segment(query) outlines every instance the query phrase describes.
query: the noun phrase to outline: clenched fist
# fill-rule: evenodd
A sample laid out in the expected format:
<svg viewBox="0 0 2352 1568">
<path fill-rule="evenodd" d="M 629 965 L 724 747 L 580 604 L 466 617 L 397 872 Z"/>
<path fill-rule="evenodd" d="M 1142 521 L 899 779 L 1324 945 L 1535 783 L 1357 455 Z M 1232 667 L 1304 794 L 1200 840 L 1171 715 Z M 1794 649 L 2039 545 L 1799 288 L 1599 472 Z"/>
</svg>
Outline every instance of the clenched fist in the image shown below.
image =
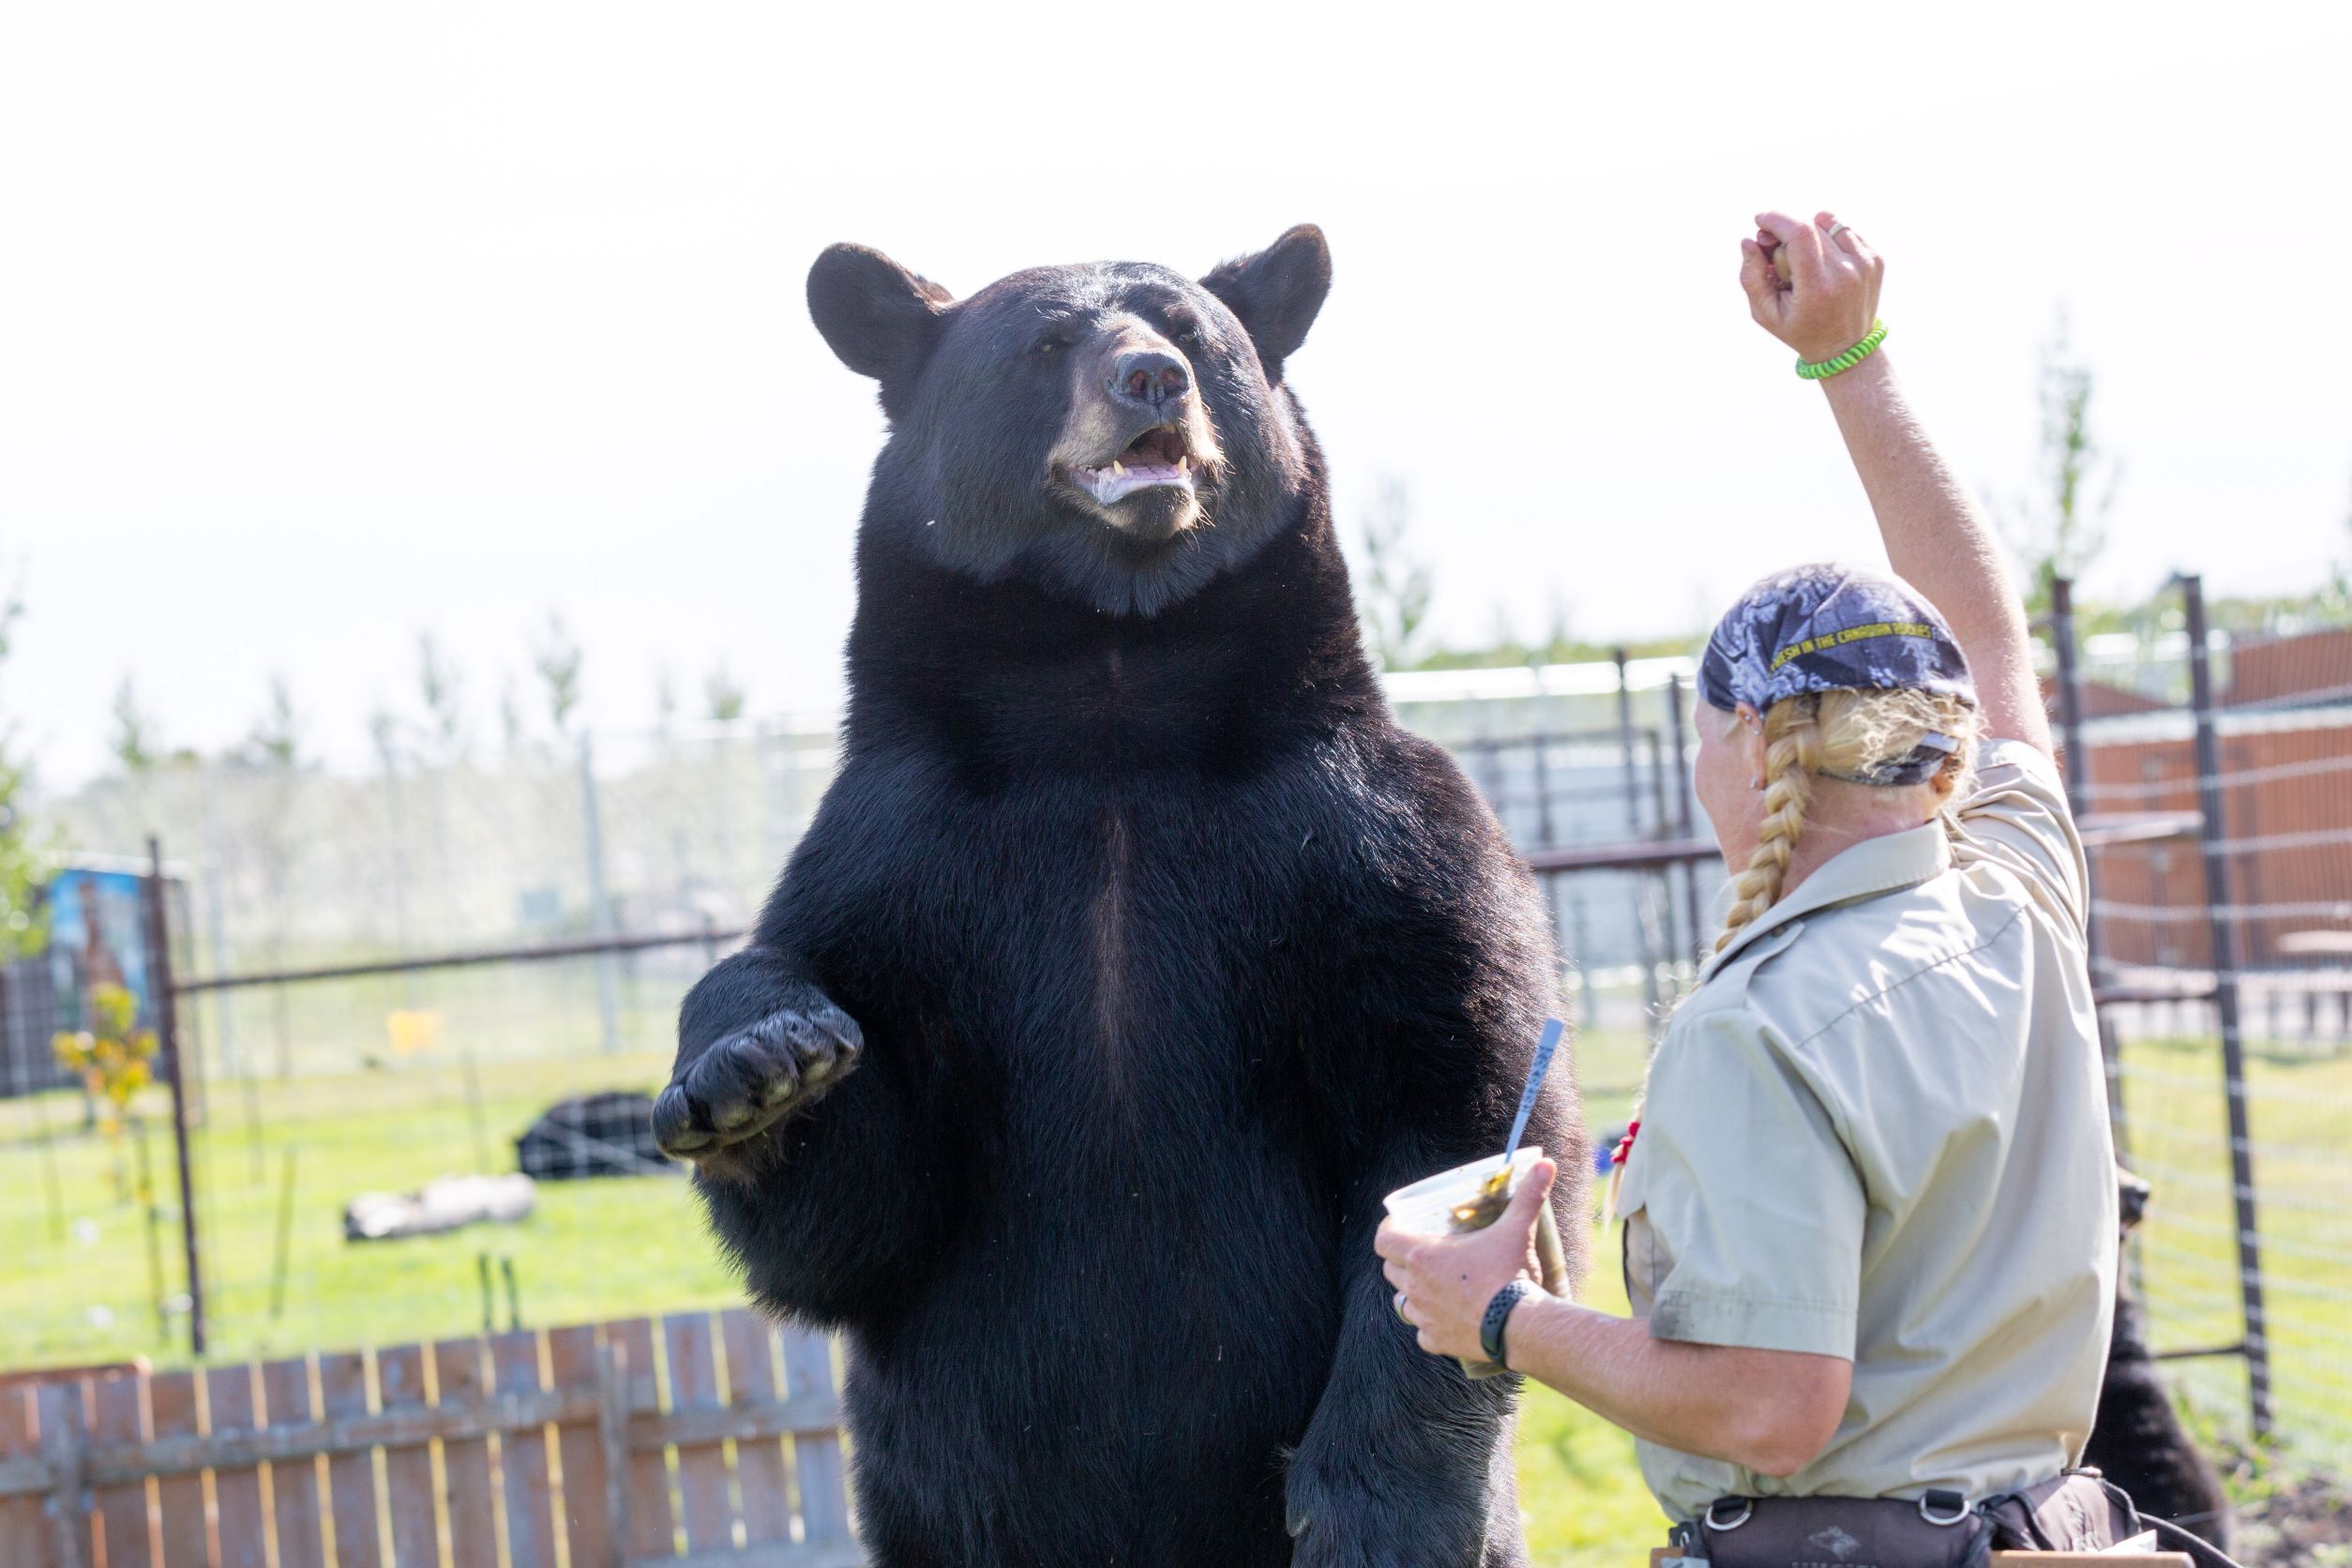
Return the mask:
<svg viewBox="0 0 2352 1568">
<path fill-rule="evenodd" d="M 1884 263 L 1851 228 L 1842 224 L 1829 212 L 1820 212 L 1811 223 L 1770 211 L 1756 215 L 1757 235 L 1741 241 L 1741 280 L 1755 320 L 1807 361 L 1829 360 L 1868 336 L 1877 314 Z M 1789 275 L 1784 282 L 1773 266 L 1776 249 Z"/>
</svg>

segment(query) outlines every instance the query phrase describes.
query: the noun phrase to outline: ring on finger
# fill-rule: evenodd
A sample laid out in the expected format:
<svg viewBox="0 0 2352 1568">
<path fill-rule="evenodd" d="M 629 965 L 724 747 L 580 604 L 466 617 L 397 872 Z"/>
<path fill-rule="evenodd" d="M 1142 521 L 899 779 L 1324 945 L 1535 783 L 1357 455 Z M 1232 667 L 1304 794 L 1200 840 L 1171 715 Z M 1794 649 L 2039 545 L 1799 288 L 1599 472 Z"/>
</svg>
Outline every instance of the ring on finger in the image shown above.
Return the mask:
<svg viewBox="0 0 2352 1568">
<path fill-rule="evenodd" d="M 1851 226 L 1841 220 L 1834 220 L 1829 232 L 1828 237 L 1832 240 L 1836 239 L 1840 234 L 1850 231 Z"/>
<path fill-rule="evenodd" d="M 1406 1313 L 1407 1293 L 1400 1289 L 1394 1294 L 1393 1306 L 1400 1319 L 1410 1321 Z"/>
</svg>

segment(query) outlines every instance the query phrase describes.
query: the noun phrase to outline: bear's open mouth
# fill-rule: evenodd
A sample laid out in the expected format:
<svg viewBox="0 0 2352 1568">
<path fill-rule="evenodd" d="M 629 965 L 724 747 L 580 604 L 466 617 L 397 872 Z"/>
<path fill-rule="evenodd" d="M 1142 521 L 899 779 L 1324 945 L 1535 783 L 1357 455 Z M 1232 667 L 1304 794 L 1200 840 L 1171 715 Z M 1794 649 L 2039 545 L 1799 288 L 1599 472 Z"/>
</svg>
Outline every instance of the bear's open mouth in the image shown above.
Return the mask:
<svg viewBox="0 0 2352 1568">
<path fill-rule="evenodd" d="M 1140 490 L 1167 484 L 1193 490 L 1199 465 L 1195 462 L 1187 431 L 1183 424 L 1171 423 L 1152 427 L 1134 439 L 1116 459 L 1102 467 L 1074 467 L 1073 475 L 1098 505 L 1111 505 Z"/>
</svg>

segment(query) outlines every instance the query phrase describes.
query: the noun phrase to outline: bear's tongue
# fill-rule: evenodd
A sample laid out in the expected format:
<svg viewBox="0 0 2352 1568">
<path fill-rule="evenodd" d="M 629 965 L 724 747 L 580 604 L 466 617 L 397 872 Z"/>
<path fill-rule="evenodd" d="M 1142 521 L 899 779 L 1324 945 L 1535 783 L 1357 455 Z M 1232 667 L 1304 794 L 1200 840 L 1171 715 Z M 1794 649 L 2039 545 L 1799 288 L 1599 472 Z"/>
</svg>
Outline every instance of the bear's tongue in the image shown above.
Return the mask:
<svg viewBox="0 0 2352 1568">
<path fill-rule="evenodd" d="M 1078 469 L 1076 475 L 1098 504 L 1109 505 L 1139 490 L 1158 485 L 1177 485 L 1188 490 L 1195 488 L 1192 464 L 1180 433 L 1163 427 L 1146 432 L 1128 446 L 1119 459 L 1105 467 Z"/>
</svg>

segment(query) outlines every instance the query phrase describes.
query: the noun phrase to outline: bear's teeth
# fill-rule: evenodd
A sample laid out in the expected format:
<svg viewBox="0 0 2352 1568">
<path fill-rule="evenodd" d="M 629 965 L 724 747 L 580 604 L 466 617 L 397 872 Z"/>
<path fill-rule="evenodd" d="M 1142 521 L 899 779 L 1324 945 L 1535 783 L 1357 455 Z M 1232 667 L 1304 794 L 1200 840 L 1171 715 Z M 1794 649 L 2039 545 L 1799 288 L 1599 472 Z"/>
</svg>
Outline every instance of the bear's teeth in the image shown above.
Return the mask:
<svg viewBox="0 0 2352 1568">
<path fill-rule="evenodd" d="M 1179 456 L 1176 465 L 1176 471 L 1181 475 L 1189 473 L 1189 455 Z"/>
<path fill-rule="evenodd" d="M 1109 466 L 1109 471 L 1113 476 L 1123 476 L 1125 471 L 1123 463 L 1115 458 Z"/>
</svg>

